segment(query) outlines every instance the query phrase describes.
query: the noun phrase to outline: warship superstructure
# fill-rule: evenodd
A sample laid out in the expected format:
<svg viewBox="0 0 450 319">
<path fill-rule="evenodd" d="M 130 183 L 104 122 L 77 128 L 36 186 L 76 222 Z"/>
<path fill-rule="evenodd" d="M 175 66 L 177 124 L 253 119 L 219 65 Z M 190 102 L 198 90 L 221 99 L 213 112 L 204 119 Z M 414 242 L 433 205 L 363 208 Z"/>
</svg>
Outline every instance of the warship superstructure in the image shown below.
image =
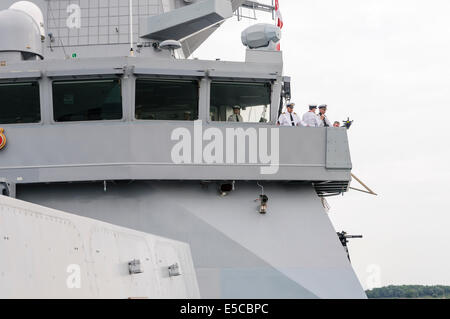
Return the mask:
<svg viewBox="0 0 450 319">
<path fill-rule="evenodd" d="M 191 54 L 227 19 L 243 6 L 250 7 L 256 2 L 237 0 L 76 0 L 66 1 L 54 0 L 22 2 L 3 0 L 0 6 L 0 124 L 3 147 L 0 151 L 0 191 L 3 195 L 108 223 L 189 243 L 201 298 L 366 298 L 364 293 L 322 204 L 323 198 L 348 191 L 352 169 L 346 128 L 277 127 L 276 123 L 286 101 L 290 99 L 290 78 L 284 75 L 282 52 L 275 49 L 281 35 L 276 27 L 268 24 L 255 24 L 241 34 L 247 57 L 244 62 L 190 59 Z M 236 105 L 240 106 L 243 122 L 228 121 Z"/>
</svg>

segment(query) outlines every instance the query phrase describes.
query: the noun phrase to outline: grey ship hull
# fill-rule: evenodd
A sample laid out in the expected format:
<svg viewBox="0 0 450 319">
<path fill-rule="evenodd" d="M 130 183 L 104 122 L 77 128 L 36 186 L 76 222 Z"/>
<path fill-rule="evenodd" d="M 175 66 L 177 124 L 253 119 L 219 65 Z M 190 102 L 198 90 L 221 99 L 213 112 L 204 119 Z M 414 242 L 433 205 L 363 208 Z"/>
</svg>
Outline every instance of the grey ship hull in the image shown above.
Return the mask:
<svg viewBox="0 0 450 319">
<path fill-rule="evenodd" d="M 265 190 L 269 198 L 269 211 L 267 215 L 259 215 L 255 201 L 260 191 L 255 182 L 237 182 L 235 191 L 224 197 L 217 195 L 217 183 L 205 184 L 198 182 L 127 182 L 107 183 L 106 193 L 102 183 L 94 183 L 63 185 L 23 185 L 18 187 L 16 196 L 20 199 L 126 227 L 190 243 L 202 298 L 365 298 L 365 294 L 349 262 L 330 221 L 313 189 L 310 185 L 280 183 L 265 184 Z"/>
</svg>

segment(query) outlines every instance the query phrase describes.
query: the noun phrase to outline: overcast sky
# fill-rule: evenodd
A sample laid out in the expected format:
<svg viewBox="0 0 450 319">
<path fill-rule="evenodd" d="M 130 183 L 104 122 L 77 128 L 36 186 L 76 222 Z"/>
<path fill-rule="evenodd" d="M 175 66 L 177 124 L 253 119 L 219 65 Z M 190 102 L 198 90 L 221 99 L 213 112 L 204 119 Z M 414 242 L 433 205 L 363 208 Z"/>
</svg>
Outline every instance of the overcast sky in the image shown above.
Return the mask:
<svg viewBox="0 0 450 319">
<path fill-rule="evenodd" d="M 292 77 L 293 99 L 297 104 L 296 113 L 303 113 L 309 103 L 327 103 L 330 120 L 342 120 L 350 116 L 355 122 L 349 133 L 353 172 L 380 195 L 376 197 L 352 191 L 343 196 L 329 199 L 332 208 L 330 216 L 337 230 L 364 235 L 364 239 L 355 239 L 349 244 L 354 269 L 365 288 L 377 283 L 377 268 L 381 285 L 396 284 L 450 284 L 450 212 L 447 186 L 450 179 L 449 160 L 450 77 L 450 0 L 279 0 L 284 22 L 282 46 L 285 64 L 285 74 Z M 240 41 L 240 32 L 255 21 L 240 21 L 232 18 L 193 55 L 201 59 L 244 60 L 245 50 Z M 258 13 L 259 21 L 273 23 L 267 15 Z"/>
</svg>

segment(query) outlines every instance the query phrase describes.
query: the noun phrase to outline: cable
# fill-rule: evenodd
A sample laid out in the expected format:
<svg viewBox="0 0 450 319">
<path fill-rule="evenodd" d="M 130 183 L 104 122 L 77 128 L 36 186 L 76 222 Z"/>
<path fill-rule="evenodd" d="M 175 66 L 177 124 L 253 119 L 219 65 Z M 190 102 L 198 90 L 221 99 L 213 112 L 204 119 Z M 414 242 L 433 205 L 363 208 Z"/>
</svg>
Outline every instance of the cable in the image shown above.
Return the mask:
<svg viewBox="0 0 450 319">
<path fill-rule="evenodd" d="M 53 14 L 53 10 L 52 10 L 50 2 L 49 2 L 48 6 L 48 10 L 50 13 L 54 21 L 56 21 L 55 16 Z M 68 57 L 63 43 L 60 37 L 59 36 L 59 40 L 61 44 L 61 46 L 63 50 L 64 56 L 67 58 Z M 53 51 L 51 45 L 50 46 L 51 51 Z M 50 40 L 51 42 L 51 39 Z"/>
</svg>

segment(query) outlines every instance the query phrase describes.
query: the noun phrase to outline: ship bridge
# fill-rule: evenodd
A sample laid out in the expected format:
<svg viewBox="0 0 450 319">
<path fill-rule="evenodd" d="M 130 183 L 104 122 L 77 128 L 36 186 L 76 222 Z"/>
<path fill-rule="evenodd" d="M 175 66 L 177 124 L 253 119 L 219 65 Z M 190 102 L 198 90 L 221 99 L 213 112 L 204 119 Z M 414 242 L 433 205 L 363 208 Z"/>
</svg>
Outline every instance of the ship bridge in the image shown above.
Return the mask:
<svg viewBox="0 0 450 319">
<path fill-rule="evenodd" d="M 211 35 L 220 24 L 235 13 L 242 19 L 242 8 L 254 8 L 269 12 L 273 7 L 255 2 L 214 0 L 200 1 L 74 1 L 64 8 L 62 1 L 49 0 L 30 7 L 21 3 L 1 12 L 0 91 L 3 98 L 0 115 L 0 126 L 5 144 L 0 152 L 0 178 L 8 185 L 42 183 L 121 180 L 282 181 L 313 184 L 321 197 L 346 192 L 351 178 L 351 164 L 346 128 L 277 127 L 277 120 L 290 96 L 290 78 L 283 75 L 282 53 L 274 48 L 281 36 L 277 27 L 259 24 L 242 33 L 242 41 L 247 47 L 245 62 L 210 61 L 185 58 Z M 240 106 L 241 120 L 233 118 L 234 106 Z"/>
<path fill-rule="evenodd" d="M 257 180 L 314 182 L 319 192 L 338 193 L 346 190 L 350 177 L 351 165 L 346 128 L 277 127 L 276 123 L 280 110 L 280 103 L 283 85 L 282 64 L 135 58 L 119 58 L 40 61 L 22 63 L 2 67 L 0 75 L 0 90 L 4 101 L 0 115 L 0 124 L 8 141 L 0 153 L 0 176 L 11 183 L 33 183 L 117 180 Z M 228 122 L 235 105 L 241 106 L 243 122 Z"/>
</svg>

